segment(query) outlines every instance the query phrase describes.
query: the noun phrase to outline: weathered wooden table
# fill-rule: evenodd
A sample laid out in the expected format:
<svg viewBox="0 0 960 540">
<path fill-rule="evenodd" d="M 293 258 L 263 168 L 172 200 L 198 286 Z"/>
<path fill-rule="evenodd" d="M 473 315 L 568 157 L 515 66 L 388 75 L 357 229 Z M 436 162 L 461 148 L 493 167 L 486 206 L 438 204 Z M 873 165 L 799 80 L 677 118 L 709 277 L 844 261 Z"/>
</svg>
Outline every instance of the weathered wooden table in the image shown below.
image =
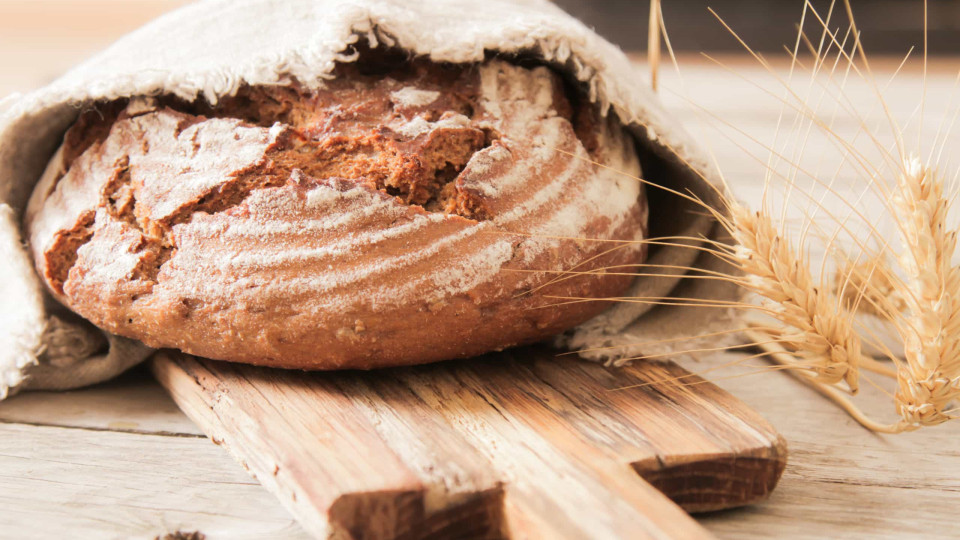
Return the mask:
<svg viewBox="0 0 960 540">
<path fill-rule="evenodd" d="M 176 531 L 200 531 L 210 538 L 302 538 L 307 536 L 271 495 L 197 429 L 176 407 L 145 369 L 139 368 L 118 379 L 93 388 L 63 393 L 27 393 L 0 404 L 0 538 L 83 538 L 152 537 Z M 707 377 L 762 413 L 788 440 L 791 458 L 781 483 L 768 502 L 747 508 L 699 516 L 700 521 L 720 538 L 912 537 L 957 538 L 956 512 L 960 503 L 960 423 L 893 437 L 871 434 L 809 389 L 785 375 L 731 367 L 711 371 Z M 47 0 L 28 2 L 0 1 L 0 96 L 34 87 L 145 18 L 182 1 L 86 2 Z M 694 135 L 708 142 L 723 170 L 744 199 L 756 198 L 762 170 L 733 143 L 706 127 L 709 110 L 759 138 L 769 137 L 780 115 L 777 103 L 757 101 L 753 85 L 705 60 L 685 61 L 682 80 L 665 70 L 663 98 Z M 932 63 L 927 114 L 933 131 L 949 99 L 960 60 L 941 58 Z M 920 93 L 916 68 L 905 72 L 887 88 L 895 109 L 910 114 Z M 694 373 L 738 359 L 734 353 L 678 361 Z M 891 407 L 886 397 L 876 393 L 865 397 L 866 407 L 887 413 Z M 751 80 L 764 79 L 759 70 L 737 59 L 735 66 Z M 879 79 L 886 80 L 898 62 L 889 60 L 875 64 Z M 867 89 L 853 86 L 849 90 L 854 98 Z M 41 13 L 46 18 L 43 26 L 35 22 Z"/>
</svg>

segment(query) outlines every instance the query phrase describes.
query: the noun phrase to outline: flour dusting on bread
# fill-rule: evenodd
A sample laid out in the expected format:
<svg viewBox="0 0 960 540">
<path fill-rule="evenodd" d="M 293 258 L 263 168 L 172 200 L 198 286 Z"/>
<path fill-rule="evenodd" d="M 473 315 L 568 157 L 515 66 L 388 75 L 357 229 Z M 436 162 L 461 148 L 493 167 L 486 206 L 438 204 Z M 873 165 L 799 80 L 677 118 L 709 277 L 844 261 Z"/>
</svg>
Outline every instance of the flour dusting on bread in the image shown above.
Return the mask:
<svg viewBox="0 0 960 540">
<path fill-rule="evenodd" d="M 572 102 L 562 80 L 547 67 L 524 68 L 495 58 L 474 68 L 415 63 L 400 73 L 364 73 L 362 66 L 345 65 L 343 75 L 315 92 L 291 87 L 248 88 L 215 106 L 161 97 L 134 100 L 116 110 L 108 131 L 79 121 L 64 153 L 76 156 L 30 207 L 38 208 L 27 224 L 38 269 L 61 301 L 110 332 L 215 358 L 303 367 L 309 365 L 317 346 L 339 343 L 331 358 L 312 367 L 364 365 L 363 355 L 381 349 L 381 364 L 472 354 L 548 336 L 592 315 L 603 306 L 581 306 L 552 311 L 536 310 L 546 299 L 522 295 L 573 266 L 629 265 L 643 259 L 640 243 L 606 255 L 608 244 L 574 239 L 642 240 L 648 212 L 639 182 L 640 166 L 631 142 L 614 119 L 601 118 L 592 105 Z M 431 319 L 472 327 L 496 319 L 454 351 L 427 327 L 418 330 L 418 343 L 408 343 L 401 329 L 426 324 Z M 615 294 L 630 282 L 623 278 L 578 277 L 558 286 L 560 294 Z M 367 318 L 368 335 L 341 344 L 340 320 Z"/>
</svg>

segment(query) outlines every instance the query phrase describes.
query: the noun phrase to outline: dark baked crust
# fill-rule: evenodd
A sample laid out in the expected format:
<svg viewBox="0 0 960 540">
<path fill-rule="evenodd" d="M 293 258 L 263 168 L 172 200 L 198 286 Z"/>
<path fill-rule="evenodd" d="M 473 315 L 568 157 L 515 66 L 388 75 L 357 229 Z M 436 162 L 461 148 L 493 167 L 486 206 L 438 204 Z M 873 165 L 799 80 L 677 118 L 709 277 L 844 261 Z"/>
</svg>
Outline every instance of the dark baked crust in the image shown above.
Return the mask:
<svg viewBox="0 0 960 540">
<path fill-rule="evenodd" d="M 561 79 L 545 68 L 525 69 L 495 59 L 480 66 L 441 66 L 415 60 L 385 73 L 362 64 L 341 66 L 338 77 L 317 91 L 291 86 L 248 88 L 214 106 L 165 98 L 106 104 L 80 118 L 34 196 L 26 223 L 38 270 L 58 299 L 103 329 L 159 347 L 171 347 L 217 359 L 305 369 L 366 368 L 419 363 L 474 355 L 551 336 L 587 319 L 605 307 L 602 302 L 563 303 L 563 299 L 617 297 L 631 282 L 623 273 L 644 258 L 641 244 L 594 240 L 641 240 L 646 227 L 646 205 L 636 181 L 593 164 L 590 160 L 640 175 L 633 148 L 613 119 L 601 119 L 593 107 L 568 101 Z"/>
</svg>

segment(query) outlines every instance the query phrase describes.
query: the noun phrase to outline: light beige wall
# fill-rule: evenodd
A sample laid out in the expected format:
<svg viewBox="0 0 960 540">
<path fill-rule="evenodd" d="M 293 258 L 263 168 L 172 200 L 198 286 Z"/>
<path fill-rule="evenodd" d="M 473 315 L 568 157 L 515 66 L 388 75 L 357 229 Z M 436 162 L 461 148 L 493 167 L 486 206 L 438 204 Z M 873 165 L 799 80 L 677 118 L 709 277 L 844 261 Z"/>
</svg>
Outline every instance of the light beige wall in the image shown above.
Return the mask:
<svg viewBox="0 0 960 540">
<path fill-rule="evenodd" d="M 14 91 L 27 91 L 48 82 L 72 66 L 112 43 L 117 38 L 160 14 L 185 4 L 188 0 L 0 0 L 0 98 Z"/>
</svg>

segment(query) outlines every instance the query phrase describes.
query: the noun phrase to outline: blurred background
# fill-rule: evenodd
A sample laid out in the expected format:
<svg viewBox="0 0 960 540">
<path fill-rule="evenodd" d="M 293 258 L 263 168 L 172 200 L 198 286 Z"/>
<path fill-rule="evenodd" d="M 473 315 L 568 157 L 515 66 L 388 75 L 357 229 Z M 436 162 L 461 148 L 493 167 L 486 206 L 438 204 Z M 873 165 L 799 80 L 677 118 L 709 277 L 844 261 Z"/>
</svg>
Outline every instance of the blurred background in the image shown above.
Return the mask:
<svg viewBox="0 0 960 540">
<path fill-rule="evenodd" d="M 185 4 L 188 0 L 0 0 L 0 95 L 31 89 L 46 82 L 127 32 L 162 13 Z M 769 54 L 781 53 L 784 44 L 793 42 L 803 5 L 802 0 L 662 0 L 664 17 L 674 47 L 685 56 L 702 51 L 735 52 L 740 46 L 707 9 L 711 7 L 752 46 Z M 903 54 L 912 45 L 917 45 L 923 24 L 920 0 L 853 0 L 859 25 L 866 35 L 865 42 L 868 51 L 874 54 L 890 53 Z M 555 0 L 559 5 L 628 51 L 638 52 L 646 48 L 649 0 Z M 942 55 L 960 52 L 960 0 L 929 0 L 930 51 Z M 835 9 L 834 28 L 847 26 L 843 10 Z M 811 0 L 821 13 L 827 13 L 830 0 Z"/>
<path fill-rule="evenodd" d="M 0 98 L 14 91 L 27 91 L 44 84 L 127 33 L 162 13 L 188 3 L 188 0 L 0 0 Z"/>
<path fill-rule="evenodd" d="M 804 4 L 801 0 L 661 0 L 664 20 L 675 50 L 687 52 L 712 51 L 738 51 L 742 48 L 709 10 L 711 8 L 756 50 L 767 52 L 782 52 L 784 44 L 793 45 Z M 865 35 L 864 42 L 868 51 L 875 54 L 892 53 L 903 54 L 913 45 L 921 45 L 917 41 L 923 30 L 922 0 L 852 0 L 858 25 Z M 642 50 L 646 47 L 649 0 L 554 0 L 557 4 L 627 50 Z M 960 0 L 928 0 L 930 52 L 937 54 L 950 54 L 960 49 Z M 831 28 L 846 28 L 848 21 L 842 0 L 837 0 L 832 19 Z M 830 8 L 831 0 L 810 0 L 811 5 L 825 17 Z"/>
</svg>

